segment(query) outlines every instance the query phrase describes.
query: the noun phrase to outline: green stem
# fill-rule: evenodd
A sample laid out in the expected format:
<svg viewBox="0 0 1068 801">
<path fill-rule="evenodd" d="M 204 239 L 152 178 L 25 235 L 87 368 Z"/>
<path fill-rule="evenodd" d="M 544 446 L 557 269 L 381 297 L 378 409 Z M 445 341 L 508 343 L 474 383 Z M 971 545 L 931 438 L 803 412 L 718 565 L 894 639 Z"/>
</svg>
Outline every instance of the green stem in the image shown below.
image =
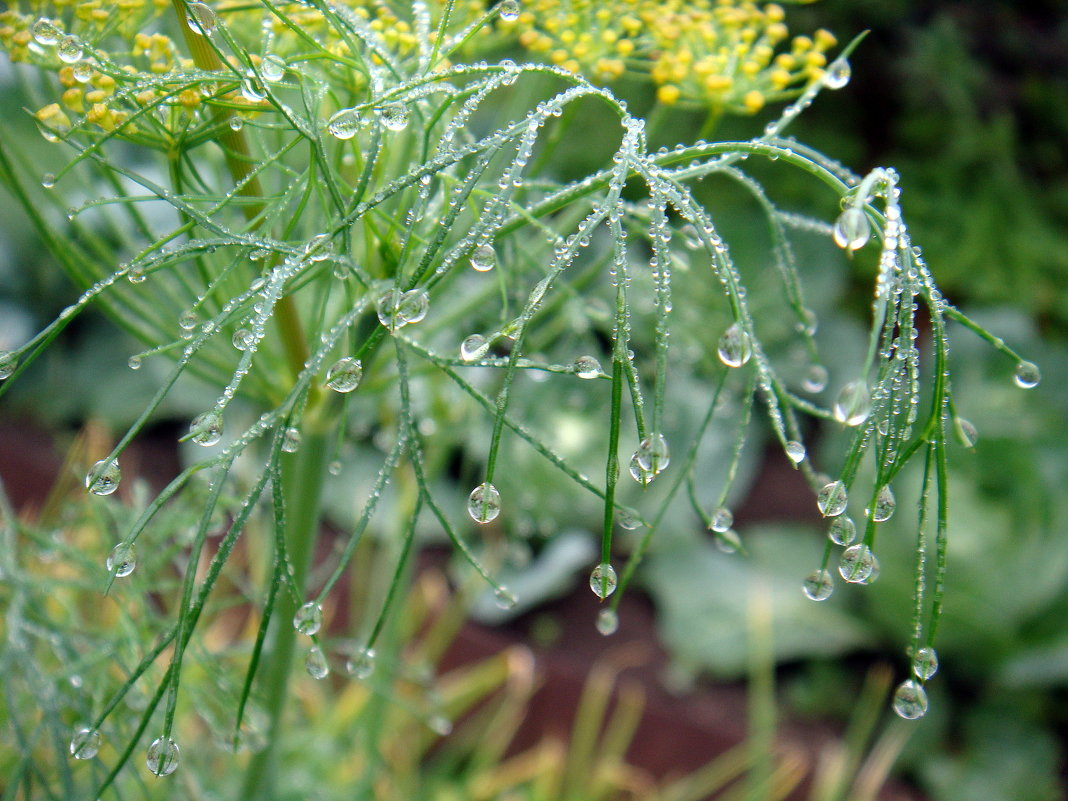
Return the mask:
<svg viewBox="0 0 1068 801">
<path fill-rule="evenodd" d="M 293 455 L 283 455 L 282 473 L 283 491 L 286 503 L 285 537 L 297 587 L 303 589 L 318 533 L 323 482 L 330 453 L 327 434 L 319 430 L 306 431 L 299 451 Z M 241 797 L 269 801 L 274 797 L 278 740 L 282 732 L 288 682 L 297 634 L 291 622 L 299 604 L 288 592 L 280 592 L 274 612 L 273 630 L 263 655 L 264 671 L 262 685 L 269 725 L 266 747 L 255 755 L 248 765 Z"/>
</svg>

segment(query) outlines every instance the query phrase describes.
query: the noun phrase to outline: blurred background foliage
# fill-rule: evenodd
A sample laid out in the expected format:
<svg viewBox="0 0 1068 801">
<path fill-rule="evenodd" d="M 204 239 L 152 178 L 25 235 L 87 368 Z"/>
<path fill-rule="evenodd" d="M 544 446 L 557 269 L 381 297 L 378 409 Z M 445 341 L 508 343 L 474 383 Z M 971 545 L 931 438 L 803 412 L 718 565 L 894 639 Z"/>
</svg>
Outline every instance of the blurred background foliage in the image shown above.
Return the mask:
<svg viewBox="0 0 1068 801">
<path fill-rule="evenodd" d="M 1068 547 L 1068 431 L 1068 177 L 1068 14 L 1059 1 L 921 2 L 914 0 L 828 0 L 789 9 L 794 30 L 829 28 L 844 42 L 864 29 L 871 32 L 853 57 L 853 82 L 842 92 L 825 94 L 796 122 L 792 133 L 862 172 L 881 164 L 901 172 L 904 212 L 946 296 L 1043 368 L 1043 384 L 1024 396 L 1011 385 L 1009 364 L 963 330 L 955 331 L 953 367 L 960 414 L 975 423 L 980 438 L 971 454 L 961 445 L 955 460 L 947 608 L 939 635 L 940 673 L 929 686 L 931 709 L 906 748 L 901 765 L 926 794 L 939 801 L 1051 801 L 1064 796 L 1064 754 L 1068 725 Z M 818 552 L 822 535 L 812 514 L 788 522 L 773 519 L 776 489 L 758 481 L 759 464 L 744 464 L 736 503 L 749 511 L 739 520 L 748 555 L 722 555 L 690 516 L 680 513 L 649 561 L 643 584 L 656 603 L 661 635 L 681 676 L 738 679 L 747 667 L 746 615 L 752 581 L 768 582 L 775 625 L 774 650 L 791 715 L 843 719 L 851 713 L 867 664 L 889 658 L 903 672 L 906 662 L 897 645 L 907 640 L 914 520 L 902 512 L 888 525 L 879 546 L 883 578 L 870 589 L 843 588 L 819 607 L 804 600 L 797 585 Z M 129 382 L 125 358 L 135 347 L 115 347 L 117 333 L 102 319 L 84 315 L 0 406 L 5 419 L 28 418 L 61 431 L 92 417 L 122 428 L 143 406 L 152 382 Z M 7 201 L 0 222 L 0 348 L 19 342 L 54 317 L 75 293 L 37 243 L 16 205 Z M 796 243 L 824 352 L 843 353 L 857 337 L 868 309 L 873 264 L 847 264 L 832 247 L 801 235 Z M 514 557 L 515 587 L 540 575 L 521 606 L 566 590 L 587 553 L 551 552 L 534 536 L 532 552 Z M 757 209 L 711 183 L 706 197 L 747 273 L 759 281 L 762 227 L 750 225 Z M 577 437 L 557 444 L 578 454 L 590 446 L 580 437 L 588 398 L 543 405 L 532 386 L 529 408 L 554 409 L 550 427 Z M 692 139 L 703 123 L 701 115 L 673 109 L 659 127 L 665 144 Z M 204 407 L 201 389 L 192 385 L 170 397 L 167 413 L 181 419 Z M 761 116 L 724 121 L 716 137 L 752 137 L 764 123 Z M 34 152 L 43 147 L 28 115 L 4 122 Z M 785 209 L 801 208 L 805 185 L 771 184 L 776 198 Z M 557 151 L 562 170 L 584 170 L 590 153 L 565 146 Z M 0 103 L 7 109 L 23 107 L 10 74 L 0 75 Z M 528 533 L 549 532 L 537 515 L 553 511 L 529 502 Z M 682 430 L 701 409 L 678 407 L 670 424 Z M 574 510 L 575 523 L 593 528 L 594 507 Z M 782 330 L 777 347 L 789 358 L 790 330 Z M 816 440 L 833 449 L 836 431 L 826 430 Z M 528 485 L 534 473 L 516 470 Z M 682 269 L 679 296 L 689 276 Z"/>
</svg>

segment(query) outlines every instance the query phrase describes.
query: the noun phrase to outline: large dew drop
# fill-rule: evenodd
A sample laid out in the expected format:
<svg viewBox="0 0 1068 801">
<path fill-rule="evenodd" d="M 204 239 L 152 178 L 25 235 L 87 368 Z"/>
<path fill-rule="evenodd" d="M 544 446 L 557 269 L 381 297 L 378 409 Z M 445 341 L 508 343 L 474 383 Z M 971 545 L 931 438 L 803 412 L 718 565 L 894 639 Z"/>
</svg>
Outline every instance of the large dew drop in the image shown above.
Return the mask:
<svg viewBox="0 0 1068 801">
<path fill-rule="evenodd" d="M 134 546 L 130 543 L 123 542 L 115 546 L 105 561 L 105 566 L 109 573 L 114 573 L 116 578 L 122 578 L 131 575 L 136 567 L 136 554 Z"/>
<path fill-rule="evenodd" d="M 385 128 L 393 132 L 399 132 L 403 130 L 407 127 L 409 120 L 409 110 L 407 104 L 400 102 L 393 102 L 385 105 L 378 109 L 378 113 Z"/>
<path fill-rule="evenodd" d="M 828 530 L 828 537 L 834 544 L 842 546 L 847 546 L 851 544 L 856 536 L 856 527 L 854 522 L 848 515 L 840 515 L 833 518 Z"/>
<path fill-rule="evenodd" d="M 213 33 L 217 27 L 217 18 L 213 9 L 204 3 L 198 2 L 188 3 L 188 11 L 186 20 L 189 29 L 198 34 L 207 36 Z"/>
<path fill-rule="evenodd" d="M 858 380 L 847 383 L 841 390 L 835 402 L 833 409 L 833 415 L 837 421 L 848 426 L 858 426 L 867 419 L 871 411 L 871 395 L 867 384 L 863 381 Z"/>
<path fill-rule="evenodd" d="M 726 532 L 733 524 L 733 515 L 731 511 L 725 507 L 718 507 L 711 512 L 709 528 L 714 532 L 719 533 Z"/>
<path fill-rule="evenodd" d="M 804 594 L 810 599 L 814 601 L 823 601 L 827 599 L 832 595 L 834 587 L 833 579 L 830 572 L 824 569 L 816 569 L 805 578 L 802 587 Z"/>
<path fill-rule="evenodd" d="M 838 216 L 833 228 L 833 239 L 838 246 L 852 252 L 862 247 L 869 241 L 871 233 L 871 227 L 867 217 L 862 210 L 851 205 Z"/>
<path fill-rule="evenodd" d="M 362 364 L 360 360 L 350 357 L 343 357 L 333 364 L 328 370 L 325 383 L 327 387 L 339 393 L 348 393 L 354 391 L 358 386 L 363 376 Z"/>
<path fill-rule="evenodd" d="M 494 598 L 496 606 L 503 610 L 509 610 L 514 608 L 518 601 L 517 597 L 506 587 L 502 585 L 494 590 Z"/>
<path fill-rule="evenodd" d="M 69 750 L 72 757 L 79 760 L 88 760 L 96 756 L 101 746 L 101 736 L 99 731 L 88 727 L 80 727 L 75 732 L 70 742 Z"/>
<path fill-rule="evenodd" d="M 934 676 L 938 669 L 939 665 L 937 654 L 933 648 L 926 646 L 917 650 L 912 662 L 912 670 L 915 676 L 924 682 Z"/>
<path fill-rule="evenodd" d="M 275 54 L 266 55 L 260 65 L 260 71 L 263 78 L 269 82 L 274 83 L 282 80 L 284 76 L 288 66 L 285 60 L 280 56 Z"/>
<path fill-rule="evenodd" d="M 357 679 L 365 680 L 373 674 L 376 662 L 376 653 L 374 649 L 366 648 L 362 648 L 349 659 L 346 661 L 345 668 L 347 673 Z"/>
<path fill-rule="evenodd" d="M 0 380 L 8 378 L 14 373 L 18 365 L 18 360 L 16 355 L 10 351 L 0 351 Z"/>
<path fill-rule="evenodd" d="M 460 358 L 466 362 L 473 362 L 483 357 L 489 351 L 489 343 L 486 337 L 479 334 L 473 334 L 464 339 L 460 347 Z"/>
<path fill-rule="evenodd" d="M 588 355 L 584 355 L 577 358 L 574 363 L 574 371 L 576 376 L 583 379 L 594 379 L 600 377 L 603 373 L 600 363 L 596 358 Z"/>
<path fill-rule="evenodd" d="M 851 68 L 849 62 L 844 58 L 838 58 L 829 65 L 822 78 L 823 84 L 828 88 L 834 90 L 841 89 L 847 85 L 851 77 Z"/>
<path fill-rule="evenodd" d="M 841 480 L 826 484 L 819 492 L 817 498 L 817 503 L 819 510 L 824 517 L 836 517 L 844 512 L 848 503 L 848 490 Z"/>
<path fill-rule="evenodd" d="M 1041 380 L 1041 374 L 1038 366 L 1031 362 L 1027 361 L 1022 361 L 1015 368 L 1013 379 L 1016 385 L 1021 388 L 1027 389 L 1031 389 L 1037 386 Z"/>
<path fill-rule="evenodd" d="M 121 480 L 121 470 L 117 462 L 104 459 L 96 462 L 88 472 L 85 483 L 87 489 L 94 494 L 104 496 L 112 494 L 116 491 Z"/>
<path fill-rule="evenodd" d="M 791 440 L 786 443 L 785 448 L 785 453 L 792 463 L 798 464 L 804 460 L 806 456 L 806 448 L 802 443 Z"/>
<path fill-rule="evenodd" d="M 177 743 L 169 737 L 161 736 L 152 742 L 147 751 L 146 758 L 146 764 L 150 772 L 157 776 L 167 776 L 175 771 L 179 763 L 180 752 Z"/>
<path fill-rule="evenodd" d="M 319 646 L 313 645 L 309 650 L 305 660 L 305 668 L 307 673 L 313 678 L 317 680 L 323 680 L 329 673 L 329 666 L 326 658 L 323 652 Z"/>
<path fill-rule="evenodd" d="M 35 41 L 39 44 L 45 46 L 52 46 L 57 44 L 63 35 L 62 30 L 50 20 L 42 18 L 36 21 L 31 28 L 31 33 Z"/>
<path fill-rule="evenodd" d="M 501 497 L 499 491 L 490 483 L 486 482 L 479 485 L 470 493 L 467 506 L 469 516 L 477 523 L 483 524 L 493 521 L 499 516 L 501 508 Z"/>
<path fill-rule="evenodd" d="M 653 436 L 647 437 L 640 442 L 635 454 L 639 467 L 657 476 L 670 465 L 670 452 L 669 447 L 663 435 L 657 434 Z"/>
<path fill-rule="evenodd" d="M 893 514 L 896 508 L 896 501 L 893 493 L 889 486 L 883 486 L 878 493 L 873 507 L 871 511 L 872 519 L 876 522 L 883 522 L 889 519 Z"/>
<path fill-rule="evenodd" d="M 283 433 L 281 446 L 281 450 L 287 453 L 296 453 L 300 448 L 302 440 L 301 432 L 295 427 L 287 427 Z"/>
<path fill-rule="evenodd" d="M 738 324 L 734 322 L 720 338 L 718 345 L 718 354 L 721 361 L 728 367 L 741 367 L 749 361 L 752 355 L 752 345 L 749 337 Z"/>
<path fill-rule="evenodd" d="M 843 552 L 839 566 L 839 572 L 843 579 L 851 583 L 871 583 L 870 578 L 877 564 L 873 554 L 867 545 L 860 543 L 849 547 Z"/>
<path fill-rule="evenodd" d="M 473 269 L 480 272 L 486 272 L 492 270 L 496 263 L 496 252 L 492 245 L 484 244 L 475 248 L 470 257 L 470 263 Z"/>
<path fill-rule="evenodd" d="M 605 608 L 598 613 L 595 624 L 598 632 L 604 636 L 609 636 L 615 633 L 618 629 L 619 623 L 618 614 L 613 610 L 609 608 Z"/>
<path fill-rule="evenodd" d="M 633 480 L 640 484 L 643 488 L 647 486 L 656 478 L 656 474 L 649 470 L 641 466 L 637 451 L 632 456 L 629 465 L 628 471 Z"/>
<path fill-rule="evenodd" d="M 83 58 L 83 46 L 80 40 L 74 36 L 65 36 L 58 44 L 56 52 L 60 60 L 67 64 L 74 64 Z"/>
<path fill-rule="evenodd" d="M 209 447 L 215 445 L 221 440 L 223 432 L 223 422 L 222 415 L 216 410 L 211 410 L 195 417 L 191 424 L 189 430 L 190 439 L 195 443 L 204 447 Z"/>
<path fill-rule="evenodd" d="M 353 138 L 359 130 L 360 120 L 358 112 L 353 108 L 346 108 L 340 110 L 330 117 L 327 124 L 327 128 L 330 134 L 335 138 L 339 140 L 349 140 Z"/>
<path fill-rule="evenodd" d="M 307 602 L 300 607 L 295 614 L 293 620 L 293 626 L 298 633 L 308 636 L 315 635 L 320 630 L 323 620 L 322 606 L 314 602 Z"/>
<path fill-rule="evenodd" d="M 503 0 L 498 6 L 498 12 L 501 20 L 508 22 L 513 22 L 519 19 L 521 7 L 518 0 Z"/>
<path fill-rule="evenodd" d="M 615 590 L 617 586 L 617 575 L 615 570 L 610 563 L 604 562 L 595 567 L 591 573 L 589 581 L 591 589 L 597 597 L 604 599 L 611 595 Z"/>
<path fill-rule="evenodd" d="M 893 699 L 893 709 L 900 717 L 911 720 L 924 716 L 928 708 L 928 701 L 925 690 L 918 682 L 910 679 L 903 682 L 896 688 Z"/>
</svg>

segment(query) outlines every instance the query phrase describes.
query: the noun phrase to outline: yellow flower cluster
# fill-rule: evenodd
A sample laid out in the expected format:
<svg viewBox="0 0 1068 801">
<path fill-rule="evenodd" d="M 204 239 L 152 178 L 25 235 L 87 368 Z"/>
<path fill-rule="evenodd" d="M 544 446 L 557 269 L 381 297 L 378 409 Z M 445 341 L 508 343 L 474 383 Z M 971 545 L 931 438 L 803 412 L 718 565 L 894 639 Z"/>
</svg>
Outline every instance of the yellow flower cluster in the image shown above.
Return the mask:
<svg viewBox="0 0 1068 801">
<path fill-rule="evenodd" d="M 767 102 L 795 96 L 806 84 L 820 78 L 827 63 L 826 52 L 837 44 L 834 36 L 826 30 L 790 39 L 782 5 L 741 0 L 532 0 L 514 21 L 500 21 L 500 27 L 516 32 L 520 44 L 537 57 L 605 84 L 625 74 L 650 77 L 657 87 L 657 99 L 664 104 L 684 103 L 740 113 L 758 112 Z"/>
</svg>

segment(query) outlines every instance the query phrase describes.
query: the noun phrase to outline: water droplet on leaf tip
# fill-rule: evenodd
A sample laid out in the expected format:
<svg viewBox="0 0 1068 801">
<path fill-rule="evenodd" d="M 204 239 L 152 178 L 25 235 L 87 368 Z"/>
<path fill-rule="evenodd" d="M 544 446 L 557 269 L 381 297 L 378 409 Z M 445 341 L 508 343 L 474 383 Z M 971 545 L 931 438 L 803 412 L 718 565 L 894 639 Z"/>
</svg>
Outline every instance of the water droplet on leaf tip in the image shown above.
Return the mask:
<svg viewBox="0 0 1068 801">
<path fill-rule="evenodd" d="M 714 532 L 719 533 L 726 532 L 733 524 L 733 515 L 731 511 L 725 507 L 718 507 L 711 512 L 709 528 Z"/>
<path fill-rule="evenodd" d="M 818 393 L 823 391 L 826 387 L 828 380 L 828 371 L 824 366 L 817 364 L 812 364 L 807 370 L 802 382 L 802 387 L 806 392 L 813 393 Z"/>
<path fill-rule="evenodd" d="M 129 357 L 128 362 L 127 362 L 129 369 L 134 370 L 139 370 L 142 366 L 142 357 L 138 355 L 133 355 Z"/>
<path fill-rule="evenodd" d="M 785 452 L 790 461 L 794 464 L 798 464 L 804 460 L 806 455 L 806 448 L 802 443 L 791 440 L 786 443 L 785 448 Z"/>
<path fill-rule="evenodd" d="M 833 594 L 834 584 L 830 571 L 823 569 L 816 569 L 805 578 L 802 588 L 805 596 L 814 601 L 823 601 L 827 599 Z"/>
<path fill-rule="evenodd" d="M 518 0 L 502 0 L 498 7 L 500 19 L 507 22 L 513 22 L 519 19 L 521 7 Z"/>
<path fill-rule="evenodd" d="M 876 522 L 883 522 L 889 519 L 893 514 L 896 508 L 896 500 L 892 491 L 889 486 L 883 486 L 878 493 L 871 513 L 872 519 Z"/>
<path fill-rule="evenodd" d="M 714 533 L 714 543 L 717 549 L 726 554 L 734 554 L 741 550 L 742 544 L 739 534 L 733 529 L 728 528 L 726 531 Z"/>
<path fill-rule="evenodd" d="M 822 78 L 823 84 L 828 88 L 834 90 L 843 88 L 847 85 L 851 77 L 851 68 L 849 62 L 844 58 L 838 58 L 829 65 Z"/>
<path fill-rule="evenodd" d="M 344 108 L 332 115 L 328 121 L 327 126 L 329 133 L 335 138 L 343 141 L 352 139 L 358 131 L 360 123 L 359 113 L 353 108 Z"/>
<path fill-rule="evenodd" d="M 56 182 L 56 176 L 51 173 L 45 173 L 42 177 L 41 181 L 42 187 L 46 189 L 50 189 L 54 187 Z"/>
<path fill-rule="evenodd" d="M 589 583 L 591 589 L 597 597 L 604 599 L 611 595 L 615 590 L 617 586 L 617 575 L 615 570 L 610 563 L 605 562 L 600 564 L 594 568 L 590 576 Z"/>
<path fill-rule="evenodd" d="M 295 614 L 293 620 L 293 625 L 296 631 L 302 635 L 311 636 L 315 634 L 320 630 L 323 619 L 322 607 L 318 603 L 312 602 L 307 602 L 300 607 Z"/>
<path fill-rule="evenodd" d="M 912 720 L 924 717 L 928 708 L 928 701 L 926 693 L 921 684 L 909 678 L 896 688 L 893 699 L 893 709 L 902 718 Z"/>
<path fill-rule="evenodd" d="M 221 440 L 223 432 L 223 419 L 221 413 L 216 410 L 211 410 L 197 416 L 191 423 L 189 430 L 190 439 L 195 443 L 204 447 L 209 447 L 215 445 Z"/>
<path fill-rule="evenodd" d="M 136 553 L 133 544 L 123 542 L 115 546 L 105 561 L 107 571 L 114 574 L 116 578 L 122 578 L 131 575 L 136 567 Z"/>
<path fill-rule="evenodd" d="M 352 357 L 343 357 L 333 364 L 328 370 L 325 385 L 338 393 L 348 393 L 353 391 L 359 386 L 363 373 L 361 361 Z"/>
<path fill-rule="evenodd" d="M 121 469 L 116 461 L 109 461 L 105 459 L 96 462 L 88 472 L 86 479 L 86 488 L 93 494 L 104 496 L 112 494 L 116 491 L 121 480 Z"/>
<path fill-rule="evenodd" d="M 306 671 L 311 677 L 317 680 L 323 680 L 329 673 L 329 666 L 326 658 L 321 648 L 314 644 L 309 650 L 304 662 Z"/>
<path fill-rule="evenodd" d="M 670 465 L 670 451 L 666 440 L 662 434 L 656 434 L 645 438 L 640 442 L 635 454 L 639 467 L 657 476 Z"/>
<path fill-rule="evenodd" d="M 826 517 L 832 517 L 842 514 L 846 509 L 848 502 L 848 490 L 841 480 L 828 483 L 819 491 L 817 498 L 817 505 L 822 515 Z"/>
<path fill-rule="evenodd" d="M 63 35 L 62 30 L 53 22 L 45 18 L 40 18 L 31 26 L 31 34 L 37 43 L 44 46 L 51 46 L 57 44 Z"/>
<path fill-rule="evenodd" d="M 610 608 L 606 608 L 599 611 L 595 624 L 598 632 L 604 636 L 609 636 L 615 633 L 618 629 L 619 623 L 618 614 Z"/>
<path fill-rule="evenodd" d="M 217 26 L 217 18 L 213 9 L 204 3 L 198 2 L 188 3 L 187 25 L 192 32 L 202 35 L 209 35 L 215 31 Z"/>
<path fill-rule="evenodd" d="M 1025 389 L 1031 389 L 1037 386 L 1041 380 L 1041 374 L 1037 365 L 1028 361 L 1022 361 L 1016 366 L 1013 377 L 1015 384 L 1019 387 Z"/>
<path fill-rule="evenodd" d="M 82 57 L 84 51 L 81 41 L 75 36 L 68 35 L 62 38 L 57 45 L 57 55 L 61 61 L 67 64 L 73 64 L 79 61 Z"/>
<path fill-rule="evenodd" d="M 927 646 L 923 646 L 917 651 L 912 661 L 912 670 L 915 676 L 922 681 L 926 681 L 936 674 L 939 666 L 938 658 L 934 648 Z"/>
<path fill-rule="evenodd" d="M 180 753 L 177 743 L 171 738 L 161 736 L 152 742 L 147 751 L 146 758 L 146 764 L 150 772 L 160 777 L 172 774 L 178 766 Z"/>
<path fill-rule="evenodd" d="M 576 376 L 583 379 L 594 379 L 600 377 L 603 373 L 601 366 L 598 360 L 588 354 L 577 358 L 574 363 L 573 367 Z"/>
<path fill-rule="evenodd" d="M 729 367 L 736 368 L 745 365 L 750 359 L 752 355 L 752 344 L 749 336 L 738 323 L 733 323 L 720 338 L 718 345 L 718 355 L 723 364 Z"/>
<path fill-rule="evenodd" d="M 499 516 L 501 508 L 501 497 L 499 492 L 491 483 L 481 483 L 469 495 L 467 507 L 469 516 L 477 523 L 483 524 L 493 521 Z"/>
<path fill-rule="evenodd" d="M 871 583 L 871 576 L 877 565 L 874 555 L 866 544 L 860 543 L 846 548 L 842 555 L 839 566 L 839 573 L 847 582 L 864 584 Z"/>
<path fill-rule="evenodd" d="M 489 342 L 486 337 L 479 334 L 472 334 L 464 339 L 460 347 L 460 357 L 463 361 L 468 362 L 476 361 L 486 355 L 489 349 Z"/>
<path fill-rule="evenodd" d="M 848 515 L 841 515 L 833 518 L 828 530 L 828 537 L 834 543 L 841 546 L 847 546 L 851 544 L 856 536 L 856 527 L 854 522 Z"/>
<path fill-rule="evenodd" d="M 865 382 L 858 380 L 849 382 L 843 386 L 836 400 L 832 411 L 836 420 L 845 425 L 853 427 L 858 426 L 866 420 L 871 412 L 871 394 L 870 390 Z"/>
<path fill-rule="evenodd" d="M 299 449 L 301 444 L 302 438 L 301 432 L 295 427 L 287 427 L 283 433 L 281 448 L 285 453 L 296 453 Z"/>
<path fill-rule="evenodd" d="M 473 269 L 480 272 L 486 272 L 493 269 L 496 264 L 496 252 L 492 245 L 484 244 L 475 248 L 472 252 L 469 260 Z"/>
<path fill-rule="evenodd" d="M 101 733 L 97 730 L 84 726 L 76 729 L 69 745 L 69 751 L 72 757 L 79 760 L 88 760 L 96 756 L 101 746 Z"/>
<path fill-rule="evenodd" d="M 833 229 L 833 239 L 838 246 L 852 252 L 864 246 L 869 241 L 871 234 L 871 226 L 865 213 L 860 209 L 854 206 L 848 206 L 839 216 L 836 220 Z"/>
</svg>

